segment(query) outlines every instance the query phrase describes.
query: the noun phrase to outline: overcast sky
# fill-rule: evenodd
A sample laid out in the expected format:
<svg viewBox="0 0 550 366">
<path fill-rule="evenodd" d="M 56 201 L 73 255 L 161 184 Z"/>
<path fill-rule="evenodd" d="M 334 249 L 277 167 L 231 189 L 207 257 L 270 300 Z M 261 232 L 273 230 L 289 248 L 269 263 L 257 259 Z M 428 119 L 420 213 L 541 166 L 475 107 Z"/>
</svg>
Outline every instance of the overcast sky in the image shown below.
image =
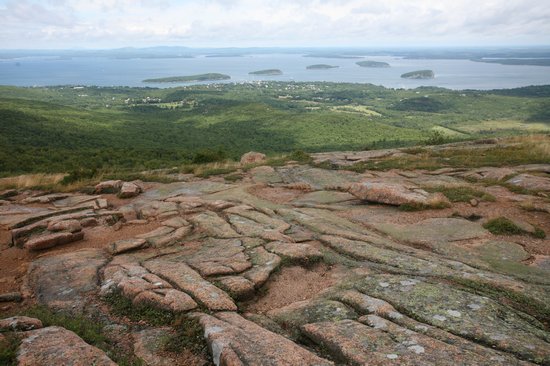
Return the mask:
<svg viewBox="0 0 550 366">
<path fill-rule="evenodd" d="M 107 48 L 129 46 L 173 45 L 199 47 L 278 46 L 387 46 L 542 45 L 550 45 L 550 0 L 347 0 L 156 0 L 0 0 L 0 48 Z"/>
</svg>

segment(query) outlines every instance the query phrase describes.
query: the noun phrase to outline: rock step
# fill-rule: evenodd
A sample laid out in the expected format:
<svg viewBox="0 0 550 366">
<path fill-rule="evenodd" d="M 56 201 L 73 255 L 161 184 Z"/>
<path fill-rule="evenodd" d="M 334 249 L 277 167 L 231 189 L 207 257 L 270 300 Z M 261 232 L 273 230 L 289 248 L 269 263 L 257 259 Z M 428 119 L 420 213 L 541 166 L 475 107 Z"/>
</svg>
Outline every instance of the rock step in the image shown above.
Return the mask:
<svg viewBox="0 0 550 366">
<path fill-rule="evenodd" d="M 215 365 L 284 365 L 323 366 L 334 365 L 331 361 L 319 357 L 313 353 L 299 346 L 290 340 L 263 328 L 233 312 L 221 312 L 214 315 L 215 316 L 199 313 L 194 313 L 204 330 L 204 334 L 209 346 Z"/>
<path fill-rule="evenodd" d="M 237 307 L 231 298 L 223 291 L 202 278 L 197 272 L 184 263 L 178 262 L 173 262 L 160 258 L 144 262 L 144 268 L 166 280 L 179 289 L 191 295 L 196 300 L 208 308 L 213 311 L 227 310 L 236 311 Z"/>
<path fill-rule="evenodd" d="M 80 231 L 75 233 L 67 232 L 61 232 L 43 235 L 35 237 L 31 239 L 25 243 L 24 247 L 29 250 L 34 251 L 46 249 L 60 245 L 65 244 L 83 239 L 84 233 Z"/>
</svg>

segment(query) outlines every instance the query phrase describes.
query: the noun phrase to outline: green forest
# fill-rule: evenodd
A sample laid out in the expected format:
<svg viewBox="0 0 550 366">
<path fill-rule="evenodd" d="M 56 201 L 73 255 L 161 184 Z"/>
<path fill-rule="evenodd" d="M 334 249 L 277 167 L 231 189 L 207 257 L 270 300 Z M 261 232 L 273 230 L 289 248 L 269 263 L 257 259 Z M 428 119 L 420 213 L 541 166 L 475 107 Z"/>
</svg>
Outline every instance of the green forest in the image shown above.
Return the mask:
<svg viewBox="0 0 550 366">
<path fill-rule="evenodd" d="M 454 91 L 440 88 L 392 89 L 367 84 L 270 82 L 239 84 L 199 85 L 165 89 L 147 88 L 63 86 L 34 88 L 0 87 L 0 172 L 2 176 L 33 172 L 67 172 L 80 169 L 152 169 L 177 166 L 191 162 L 199 156 L 236 159 L 244 152 L 255 150 L 272 155 L 301 150 L 308 152 L 367 149 L 416 145 L 425 142 L 435 133 L 444 141 L 451 141 L 522 134 L 550 132 L 550 86 L 544 86 L 492 91 Z"/>
</svg>

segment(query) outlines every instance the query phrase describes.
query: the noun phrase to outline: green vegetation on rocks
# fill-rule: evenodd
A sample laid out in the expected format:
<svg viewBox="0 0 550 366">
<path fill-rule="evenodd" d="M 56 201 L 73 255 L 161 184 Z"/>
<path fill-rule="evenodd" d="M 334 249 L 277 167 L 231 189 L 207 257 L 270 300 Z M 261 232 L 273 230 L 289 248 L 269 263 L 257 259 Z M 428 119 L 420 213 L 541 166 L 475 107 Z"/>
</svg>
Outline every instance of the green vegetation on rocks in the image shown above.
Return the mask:
<svg viewBox="0 0 550 366">
<path fill-rule="evenodd" d="M 417 70 L 419 71 L 414 71 L 405 73 L 401 75 L 401 78 L 412 79 L 432 79 L 436 76 L 432 70 Z"/>
</svg>

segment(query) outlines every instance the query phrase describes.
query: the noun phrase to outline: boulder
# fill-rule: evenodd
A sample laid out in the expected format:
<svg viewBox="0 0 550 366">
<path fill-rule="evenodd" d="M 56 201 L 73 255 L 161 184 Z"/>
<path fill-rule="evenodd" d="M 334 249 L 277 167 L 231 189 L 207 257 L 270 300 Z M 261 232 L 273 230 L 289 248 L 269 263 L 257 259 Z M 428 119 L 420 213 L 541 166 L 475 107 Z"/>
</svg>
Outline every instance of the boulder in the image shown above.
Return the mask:
<svg viewBox="0 0 550 366">
<path fill-rule="evenodd" d="M 440 193 L 429 193 L 413 185 L 409 185 L 400 183 L 386 182 L 365 182 L 361 183 L 355 183 L 350 186 L 349 193 L 362 200 L 398 206 L 407 204 L 416 205 L 424 205 L 429 207 L 441 205 L 449 205 L 450 203 L 446 197 Z"/>
<path fill-rule="evenodd" d="M 35 329 L 39 329 L 43 327 L 42 322 L 38 319 L 28 317 L 24 316 L 16 316 L 0 320 L 0 332 L 13 331 L 27 331 Z"/>
<path fill-rule="evenodd" d="M 118 197 L 123 198 L 131 198 L 136 196 L 140 194 L 142 190 L 141 191 L 141 187 L 134 183 L 128 182 L 124 182 L 122 185 L 118 194 Z"/>
<path fill-rule="evenodd" d="M 101 350 L 86 343 L 73 332 L 57 326 L 53 326 L 29 332 L 27 338 L 23 339 L 17 353 L 17 361 L 19 366 L 31 366 L 42 365 L 46 366 L 63 365 L 84 365 L 107 366 L 116 366 L 116 364 Z"/>
<path fill-rule="evenodd" d="M 240 161 L 241 165 L 253 164 L 258 163 L 264 162 L 266 159 L 266 155 L 261 153 L 251 151 L 251 152 L 246 153 L 241 157 Z"/>
<path fill-rule="evenodd" d="M 61 232 L 43 235 L 33 238 L 26 242 L 24 246 L 27 249 L 33 251 L 47 249 L 56 246 L 80 240 L 82 240 L 85 234 L 81 231 L 76 233 L 66 232 Z"/>
<path fill-rule="evenodd" d="M 123 185 L 123 181 L 121 180 L 110 180 L 99 183 L 95 187 L 95 192 L 98 193 L 118 193 Z"/>
</svg>

